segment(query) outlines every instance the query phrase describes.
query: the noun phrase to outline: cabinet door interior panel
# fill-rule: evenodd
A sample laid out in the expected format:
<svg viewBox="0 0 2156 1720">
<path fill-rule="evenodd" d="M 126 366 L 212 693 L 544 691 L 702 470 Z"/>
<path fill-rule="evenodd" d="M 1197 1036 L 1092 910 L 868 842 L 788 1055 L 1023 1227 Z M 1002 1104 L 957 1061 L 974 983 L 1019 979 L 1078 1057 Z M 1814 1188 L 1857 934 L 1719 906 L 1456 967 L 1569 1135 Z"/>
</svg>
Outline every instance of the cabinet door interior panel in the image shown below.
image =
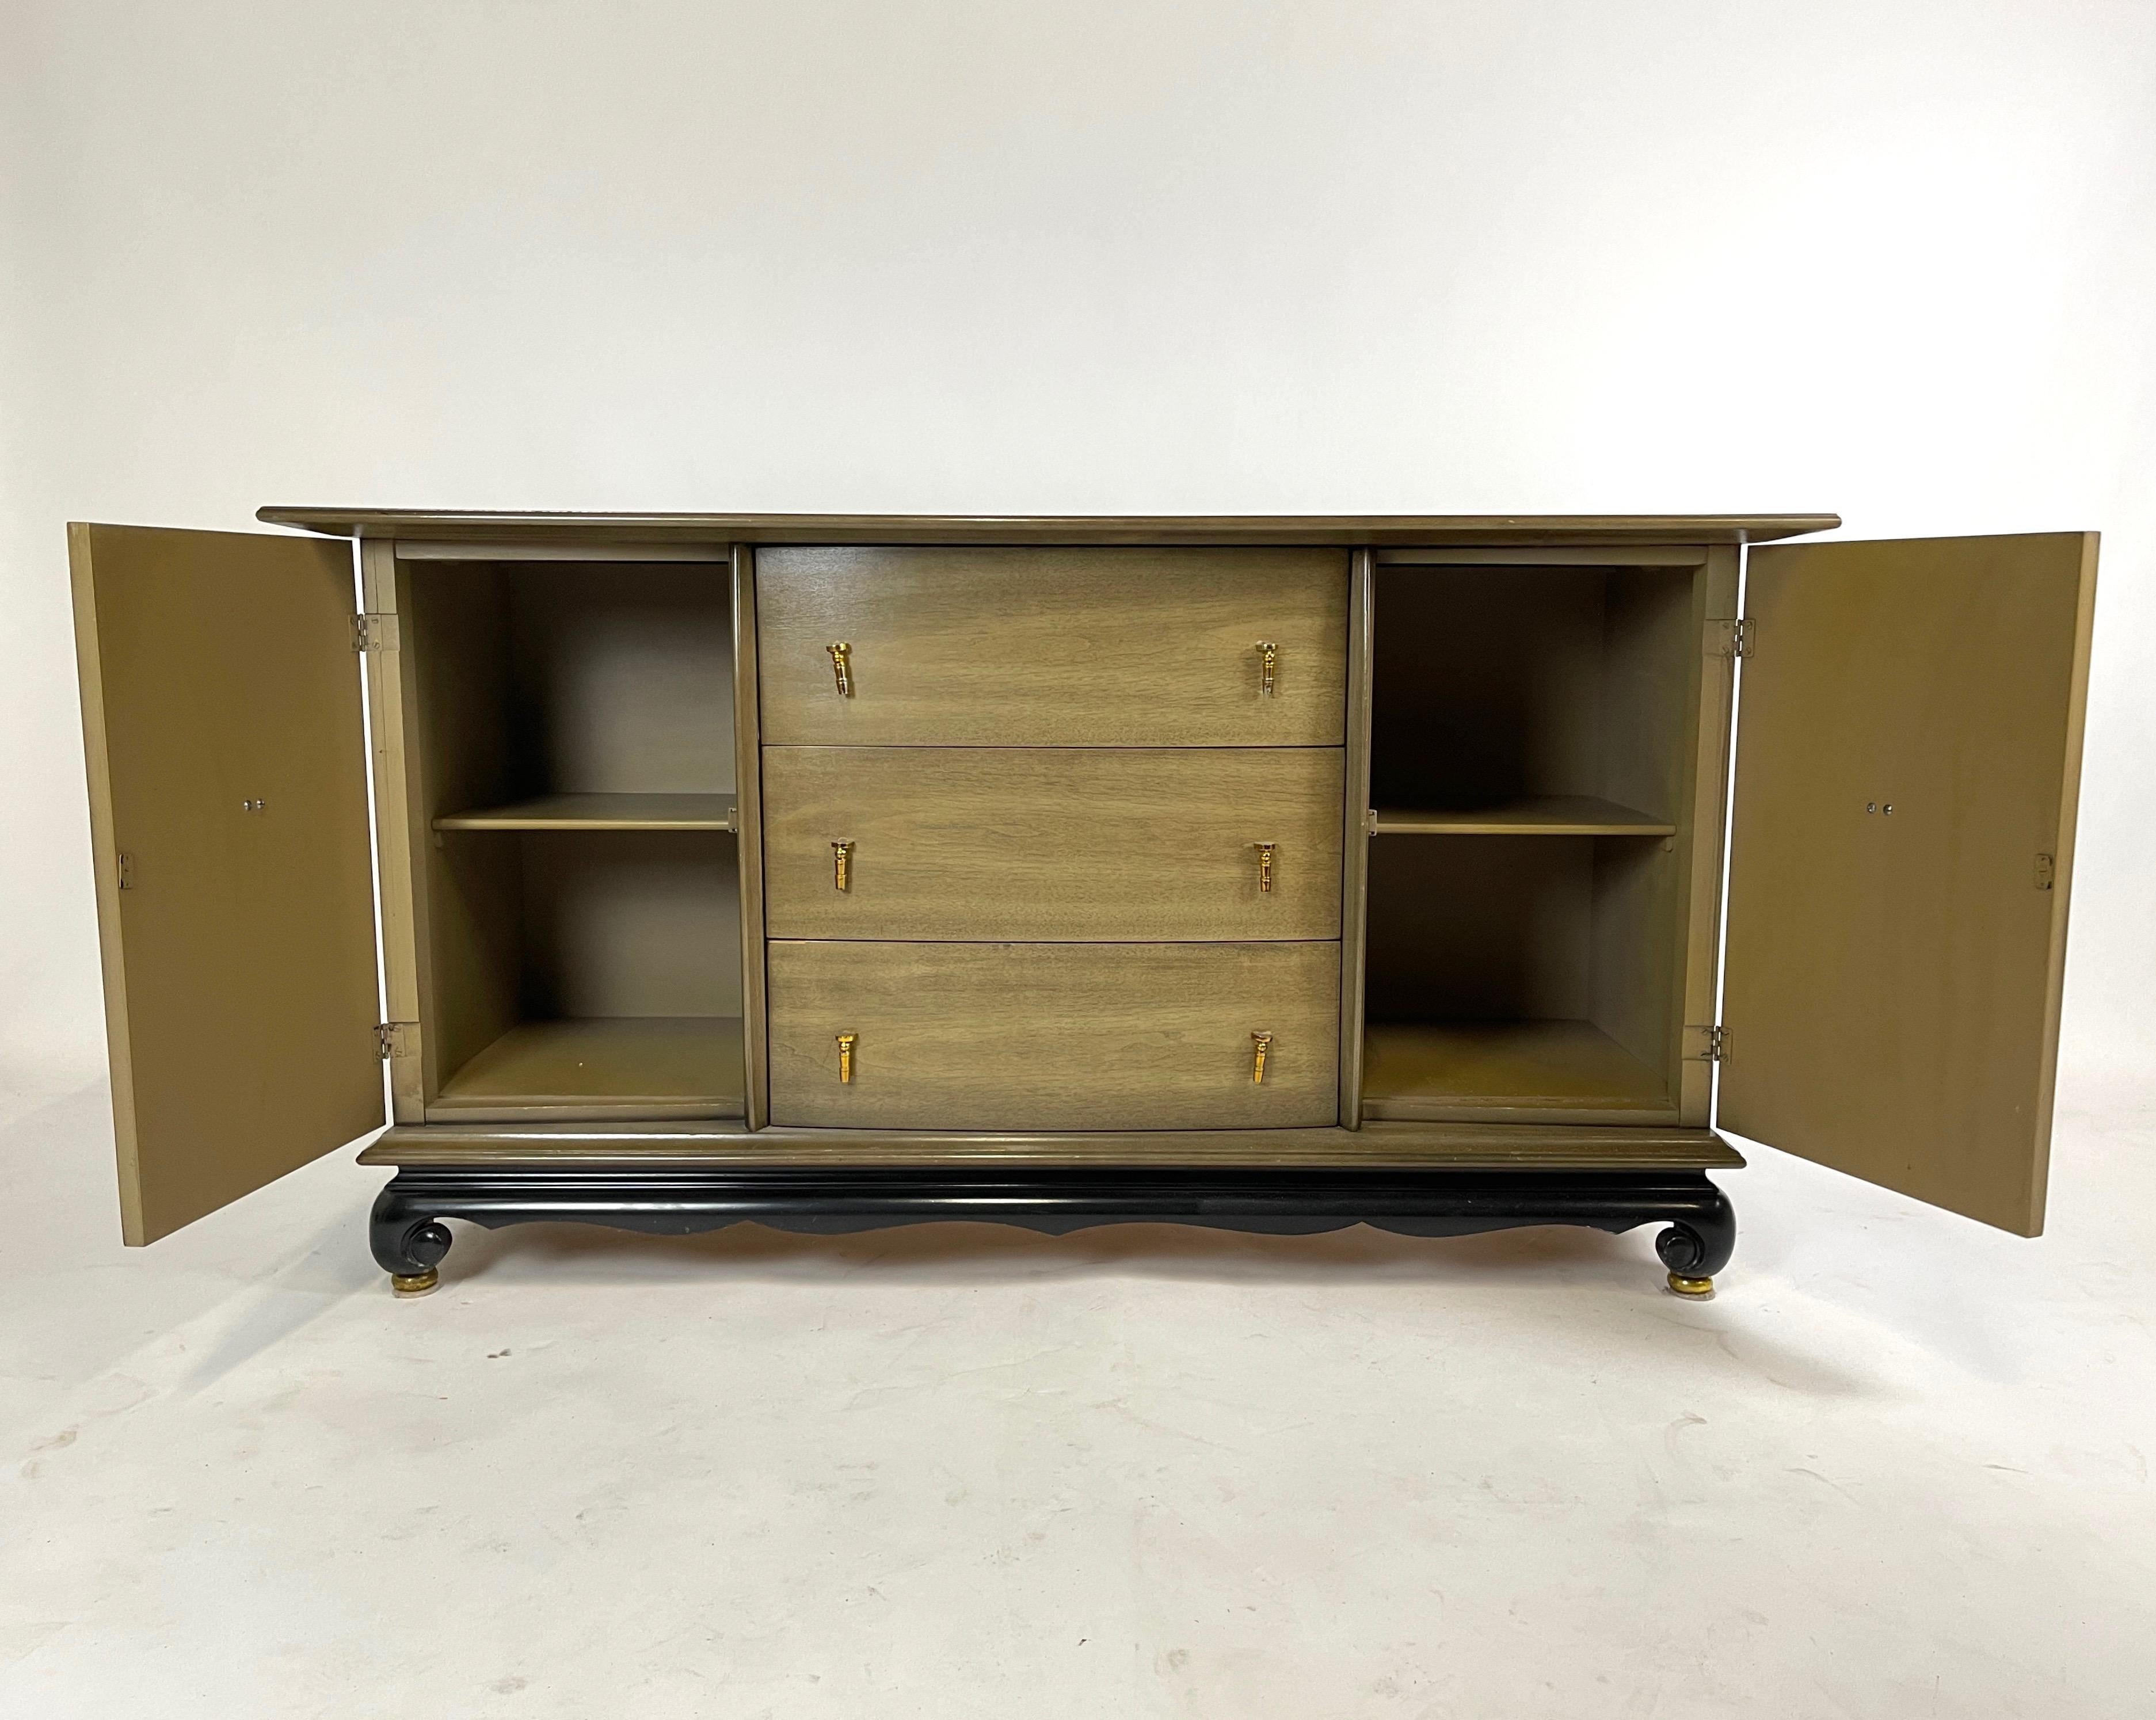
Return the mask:
<svg viewBox="0 0 2156 1720">
<path fill-rule="evenodd" d="M 1337 549 L 998 547 L 994 548 L 771 548 L 757 554 L 762 738 L 774 744 L 1275 747 L 1341 744 L 1344 721 L 1348 554 Z M 847 646 L 847 691 L 840 691 L 831 647 Z M 1266 691 L 1264 645 L 1273 646 L 1271 691 Z"/>
<path fill-rule="evenodd" d="M 1094 749 L 769 747 L 764 759 L 767 922 L 773 937 L 993 941 L 1337 939 L 1340 931 L 1342 756 L 1337 749 Z M 839 889 L 835 843 L 846 843 L 846 888 Z"/>
<path fill-rule="evenodd" d="M 69 533 L 124 1232 L 130 1245 L 153 1241 L 384 1122 L 360 665 L 352 648 L 356 578 L 348 546 L 249 535 L 78 525 Z"/>
<path fill-rule="evenodd" d="M 773 941 L 768 950 L 772 1119 L 775 1124 L 963 1129 L 1156 1129 L 1328 1126 L 1336 1121 L 1339 958 L 1337 942 L 1247 944 L 930 944 Z M 1254 1080 L 1258 1034 L 1270 1034 L 1263 1080 Z M 843 1079 L 840 1035 L 851 1035 L 850 1081 Z"/>
<path fill-rule="evenodd" d="M 1733 1130 L 1936 1204 L 2024 1235 L 2041 1230 L 2096 557 L 2093 534 L 2063 533 L 1892 542 L 1841 542 L 1755 553 L 1747 598 L 1757 638 L 1745 662 L 1738 733 L 1730 889 L 1722 1117 Z"/>
</svg>

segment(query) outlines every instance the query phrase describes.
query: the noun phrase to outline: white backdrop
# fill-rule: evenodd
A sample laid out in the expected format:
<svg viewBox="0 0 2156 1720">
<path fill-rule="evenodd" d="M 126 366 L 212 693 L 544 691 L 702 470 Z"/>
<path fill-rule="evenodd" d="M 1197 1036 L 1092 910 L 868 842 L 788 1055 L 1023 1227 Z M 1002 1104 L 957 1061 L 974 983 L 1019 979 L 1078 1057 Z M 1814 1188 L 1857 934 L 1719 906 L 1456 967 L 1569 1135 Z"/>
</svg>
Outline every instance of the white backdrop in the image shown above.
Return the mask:
<svg viewBox="0 0 2156 1720">
<path fill-rule="evenodd" d="M 0 1068 L 13 1085 L 80 1080 L 103 1055 L 62 522 L 69 518 L 240 527 L 260 503 L 950 511 L 1838 510 L 1855 536 L 2096 527 L 2106 532 L 2066 1033 L 2068 1076 L 2156 1068 L 2156 5 L 2113 0 L 1650 0 L 1311 4 L 648 0 L 373 0 L 365 6 L 8 0 L 0 26 Z"/>
</svg>

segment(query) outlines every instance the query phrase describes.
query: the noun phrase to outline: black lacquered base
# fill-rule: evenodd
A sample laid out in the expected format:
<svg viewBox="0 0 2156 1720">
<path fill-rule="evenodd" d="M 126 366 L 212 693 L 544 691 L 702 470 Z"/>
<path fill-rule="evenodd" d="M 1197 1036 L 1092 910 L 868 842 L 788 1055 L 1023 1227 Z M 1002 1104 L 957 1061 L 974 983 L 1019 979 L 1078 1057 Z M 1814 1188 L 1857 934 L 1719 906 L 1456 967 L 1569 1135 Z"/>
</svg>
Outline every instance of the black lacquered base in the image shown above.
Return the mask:
<svg viewBox="0 0 2156 1720">
<path fill-rule="evenodd" d="M 1317 1233 L 1361 1224 L 1410 1235 L 1446 1236 L 1543 1225 L 1574 1225 L 1617 1233 L 1660 1222 L 1656 1250 L 1673 1278 L 1698 1295 L 1733 1253 L 1736 1220 L 1727 1196 L 1701 1172 L 1430 1171 L 1060 1167 L 743 1168 L 639 1166 L 614 1169 L 434 1166 L 402 1168 L 374 1203 L 369 1235 L 376 1260 L 398 1280 L 429 1281 L 452 1242 L 444 1219 L 456 1217 L 492 1228 L 524 1222 L 579 1222 L 660 1235 L 687 1235 L 750 1220 L 794 1233 L 839 1234 L 910 1224 L 964 1219 L 1002 1223 L 1058 1235 L 1104 1224 L 1156 1221 L 1282 1235 Z"/>
</svg>

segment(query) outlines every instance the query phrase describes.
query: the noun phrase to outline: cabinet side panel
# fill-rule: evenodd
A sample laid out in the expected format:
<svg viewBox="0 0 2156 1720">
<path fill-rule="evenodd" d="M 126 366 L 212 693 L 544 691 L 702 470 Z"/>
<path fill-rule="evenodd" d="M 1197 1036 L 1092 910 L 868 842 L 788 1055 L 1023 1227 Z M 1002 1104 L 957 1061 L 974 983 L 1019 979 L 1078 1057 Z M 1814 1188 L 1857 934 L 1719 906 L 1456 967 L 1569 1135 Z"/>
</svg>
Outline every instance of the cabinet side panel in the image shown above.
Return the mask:
<svg viewBox="0 0 2156 1720">
<path fill-rule="evenodd" d="M 1374 580 L 1371 552 L 1359 550 L 1351 558 L 1347 660 L 1342 883 L 1342 959 L 1339 1122 L 1350 1130 L 1360 1127 L 1364 1050 L 1366 945 L 1368 919 L 1368 870 L 1371 793 L 1372 685 Z"/>
<path fill-rule="evenodd" d="M 421 950 L 424 906 L 414 882 L 418 866 L 412 841 L 413 788 L 408 773 L 408 657 L 402 649 L 384 649 L 380 637 L 365 656 L 367 691 L 372 721 L 372 761 L 384 990 L 390 1021 L 417 1024 L 429 1019 L 423 1002 Z M 363 604 L 368 614 L 393 618 L 388 638 L 394 638 L 394 619 L 404 608 L 398 593 L 394 542 L 377 539 L 360 545 Z M 425 1054 L 408 1038 L 388 1063 L 393 1117 L 399 1123 L 416 1123 L 424 1117 Z"/>
<path fill-rule="evenodd" d="M 405 701 L 403 795 L 408 821 L 405 847 L 414 876 L 424 1097 L 433 1104 L 463 1066 L 520 1019 L 520 944 L 523 910 L 518 845 L 496 836 L 444 839 L 433 832 L 436 816 L 506 798 L 512 757 L 507 580 L 498 567 L 399 564 L 399 682 Z"/>
<path fill-rule="evenodd" d="M 1681 1122 L 1702 1127 L 1709 1122 L 1713 1095 L 1713 1066 L 1684 1044 L 1686 1025 L 1714 1024 L 1719 995 L 1719 941 L 1727 818 L 1732 721 L 1738 660 L 1732 652 L 1708 648 L 1738 614 L 1738 551 L 1732 546 L 1712 547 L 1697 588 L 1695 610 L 1700 670 L 1693 747 L 1680 801 L 1677 851 L 1684 869 L 1681 890 L 1685 909 L 1677 928 L 1681 983 L 1678 1000 L 1669 1029 L 1674 1045 Z"/>
<path fill-rule="evenodd" d="M 762 750 L 755 552 L 748 545 L 737 545 L 732 552 L 732 574 L 737 806 L 746 1117 L 750 1130 L 763 1128 L 768 1118 L 769 1098 L 762 783 Z"/>
<path fill-rule="evenodd" d="M 1593 1020 L 1673 1091 L 1676 1085 L 1684 980 L 1682 927 L 1688 905 L 1687 844 L 1696 813 L 1692 804 L 1694 747 L 1703 667 L 1697 571 L 1616 567 L 1609 571 L 1598 685 L 1598 791 L 1608 799 L 1676 824 L 1675 834 L 1658 839 L 1609 839 L 1597 843 L 1594 882 Z"/>
</svg>

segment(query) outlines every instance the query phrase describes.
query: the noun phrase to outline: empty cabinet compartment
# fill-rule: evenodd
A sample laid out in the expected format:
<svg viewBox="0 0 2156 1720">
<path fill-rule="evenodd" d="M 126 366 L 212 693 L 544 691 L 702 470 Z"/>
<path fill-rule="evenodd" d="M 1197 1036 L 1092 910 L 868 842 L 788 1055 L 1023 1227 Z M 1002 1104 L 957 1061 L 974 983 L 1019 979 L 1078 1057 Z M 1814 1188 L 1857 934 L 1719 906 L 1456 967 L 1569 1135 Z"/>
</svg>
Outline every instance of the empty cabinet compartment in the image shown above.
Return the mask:
<svg viewBox="0 0 2156 1720">
<path fill-rule="evenodd" d="M 745 1108 L 738 865 L 735 822 L 730 595 L 724 568 L 709 564 L 439 562 L 402 565 L 400 650 L 407 654 L 424 992 L 423 1085 L 429 1121 L 737 1117 Z"/>
<path fill-rule="evenodd" d="M 1379 832 L 1672 834 L 1684 804 L 1686 748 L 1695 716 L 1700 631 L 1694 609 L 1698 568 L 1661 567 L 1385 565 L 1376 570 L 1371 793 Z"/>
<path fill-rule="evenodd" d="M 1370 856 L 1363 1114 L 1377 1120 L 1673 1122 L 1680 926 L 1674 855 L 1635 837 L 1428 837 L 1373 842 Z"/>
</svg>

